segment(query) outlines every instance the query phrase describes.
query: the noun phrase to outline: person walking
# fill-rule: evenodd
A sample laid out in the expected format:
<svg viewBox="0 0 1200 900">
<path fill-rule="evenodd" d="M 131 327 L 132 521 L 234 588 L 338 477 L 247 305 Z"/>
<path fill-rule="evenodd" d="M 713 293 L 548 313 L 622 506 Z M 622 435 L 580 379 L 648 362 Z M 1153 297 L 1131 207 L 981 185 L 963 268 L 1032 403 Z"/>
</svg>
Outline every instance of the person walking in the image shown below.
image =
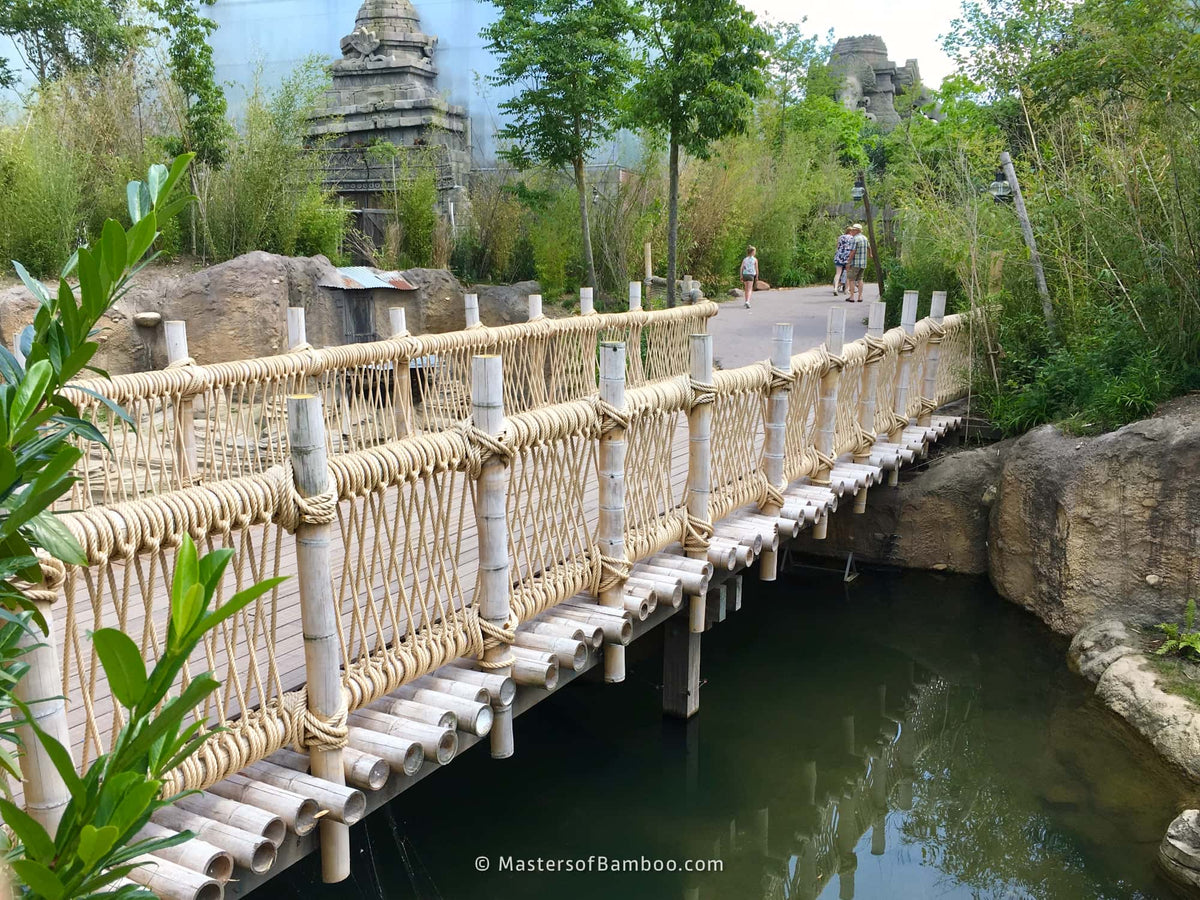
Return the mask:
<svg viewBox="0 0 1200 900">
<path fill-rule="evenodd" d="M 745 258 L 741 262 L 740 272 L 744 288 L 744 308 L 751 309 L 751 298 L 754 286 L 759 276 L 759 268 L 756 256 L 756 248 L 748 245 Z"/>
<path fill-rule="evenodd" d="M 863 302 L 863 280 L 868 261 L 871 256 L 869 242 L 866 236 L 862 234 L 862 224 L 855 223 L 850 226 L 850 232 L 852 236 L 852 242 L 847 264 L 846 277 L 848 288 L 848 295 L 845 302 Z M 854 298 L 857 291 L 857 300 Z"/>
<path fill-rule="evenodd" d="M 839 287 L 844 290 L 846 282 L 846 270 L 853 244 L 853 236 L 851 232 L 851 226 L 847 226 L 843 233 L 838 238 L 834 257 L 835 275 L 833 282 L 833 292 L 835 296 L 839 293 Z"/>
</svg>

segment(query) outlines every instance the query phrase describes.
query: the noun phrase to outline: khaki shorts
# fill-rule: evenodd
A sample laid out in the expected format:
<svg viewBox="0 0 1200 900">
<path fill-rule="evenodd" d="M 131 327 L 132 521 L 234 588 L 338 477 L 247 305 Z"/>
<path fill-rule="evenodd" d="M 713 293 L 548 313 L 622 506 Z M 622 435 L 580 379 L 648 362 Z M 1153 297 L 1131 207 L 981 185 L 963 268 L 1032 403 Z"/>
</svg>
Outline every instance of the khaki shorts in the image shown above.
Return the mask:
<svg viewBox="0 0 1200 900">
<path fill-rule="evenodd" d="M 851 283 L 862 281 L 864 276 L 865 267 L 848 266 L 846 270 L 847 275 L 846 276 L 848 282 Z"/>
</svg>

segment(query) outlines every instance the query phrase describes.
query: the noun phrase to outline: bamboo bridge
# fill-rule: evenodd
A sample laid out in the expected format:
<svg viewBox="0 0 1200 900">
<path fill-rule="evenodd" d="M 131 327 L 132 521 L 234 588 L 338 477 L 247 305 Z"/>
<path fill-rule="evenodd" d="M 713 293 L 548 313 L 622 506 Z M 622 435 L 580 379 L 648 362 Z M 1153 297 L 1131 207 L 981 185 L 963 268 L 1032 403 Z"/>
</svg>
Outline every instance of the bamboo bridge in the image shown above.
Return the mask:
<svg viewBox="0 0 1200 900">
<path fill-rule="evenodd" d="M 698 711 L 701 633 L 740 604 L 740 572 L 757 563 L 760 579 L 775 579 L 780 546 L 808 527 L 819 539 L 840 502 L 864 511 L 869 492 L 962 423 L 934 411 L 968 391 L 972 317 L 945 314 L 945 293 L 933 294 L 930 317 L 916 322 L 917 293 L 905 294 L 901 327 L 884 332 L 884 304 L 869 304 L 868 336 L 843 346 L 845 308 L 831 308 L 825 345 L 793 354 L 790 324 L 775 324 L 763 363 L 715 372 L 707 321 L 718 309 L 708 302 L 661 311 L 645 311 L 635 282 L 627 313 L 596 314 L 585 288 L 580 316 L 548 320 L 531 296 L 529 322 L 497 328 L 480 326 L 474 296 L 467 295 L 467 328 L 459 333 L 408 335 L 402 310 L 393 310 L 391 339 L 317 350 L 305 341 L 303 310 L 289 310 L 290 353 L 242 362 L 200 365 L 188 357 L 183 323 L 167 322 L 168 368 L 82 383 L 72 398 L 110 444 L 88 447 L 61 518 L 85 550 L 87 565 L 43 566 L 45 581 L 34 595 L 51 625 L 51 639 L 31 650 L 19 694 L 84 767 L 109 749 L 126 716 L 106 684 L 87 633 L 101 627 L 120 627 L 153 662 L 165 635 L 175 548 L 186 533 L 204 550 L 233 548 L 222 596 L 274 575 L 294 575 L 221 625 L 198 647 L 181 680 L 211 670 L 222 685 L 196 713 L 210 737 L 171 777 L 171 791 L 195 791 L 155 815 L 145 835 L 191 830 L 196 838 L 158 854 L 131 877 L 166 900 L 208 900 L 247 893 L 305 854 L 319 850 L 326 882 L 349 875 L 350 825 L 481 740 L 501 759 L 518 748 L 513 718 L 594 666 L 612 683 L 624 679 L 624 647 L 661 624 L 665 629 L 663 711 L 686 718 Z M 28 732 L 21 784 L 12 787 L 30 813 L 52 830 L 70 795 Z"/>
</svg>

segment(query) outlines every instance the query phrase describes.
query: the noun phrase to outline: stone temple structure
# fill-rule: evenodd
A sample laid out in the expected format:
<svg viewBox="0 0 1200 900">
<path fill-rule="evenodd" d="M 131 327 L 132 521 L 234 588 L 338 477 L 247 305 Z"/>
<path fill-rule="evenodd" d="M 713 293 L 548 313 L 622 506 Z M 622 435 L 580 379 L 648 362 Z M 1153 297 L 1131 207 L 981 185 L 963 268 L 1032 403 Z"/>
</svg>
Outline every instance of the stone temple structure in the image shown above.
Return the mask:
<svg viewBox="0 0 1200 900">
<path fill-rule="evenodd" d="M 332 63 L 332 86 L 326 96 L 326 105 L 313 116 L 309 131 L 311 138 L 327 140 L 330 151 L 327 183 L 361 209 L 378 205 L 376 196 L 390 185 L 394 170 L 393 162 L 381 154 L 368 152 L 372 145 L 387 141 L 399 148 L 426 148 L 429 152 L 409 156 L 413 165 L 435 164 L 441 205 L 465 201 L 465 188 L 471 167 L 471 139 L 468 115 L 462 107 L 447 103 L 436 90 L 437 71 L 434 60 L 438 37 L 421 32 L 418 15 L 410 0 L 364 0 L 355 20 L 353 31 L 340 40 L 342 58 Z"/>
<path fill-rule="evenodd" d="M 922 86 L 917 60 L 909 58 L 902 67 L 888 58 L 888 50 L 883 40 L 874 34 L 840 39 L 833 48 L 830 59 L 831 68 L 840 75 L 842 82 L 839 92 L 839 100 L 849 109 L 862 109 L 868 118 L 876 122 L 885 130 L 891 130 L 902 121 L 895 107 L 896 95 L 918 90 L 917 103 L 928 102 L 928 95 Z"/>
</svg>

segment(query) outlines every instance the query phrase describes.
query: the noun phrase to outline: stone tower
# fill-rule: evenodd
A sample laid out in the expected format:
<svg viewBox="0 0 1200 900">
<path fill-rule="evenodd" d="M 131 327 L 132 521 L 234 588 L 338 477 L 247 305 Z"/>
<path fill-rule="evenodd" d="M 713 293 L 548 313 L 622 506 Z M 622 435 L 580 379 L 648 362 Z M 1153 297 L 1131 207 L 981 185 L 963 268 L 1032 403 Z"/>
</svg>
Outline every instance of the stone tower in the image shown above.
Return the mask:
<svg viewBox="0 0 1200 900">
<path fill-rule="evenodd" d="M 327 181 L 340 194 L 362 207 L 375 205 L 373 197 L 388 185 L 393 167 L 367 152 L 369 145 L 385 141 L 400 147 L 429 147 L 431 152 L 419 158 L 436 162 L 439 195 L 444 206 L 463 192 L 471 166 L 470 124 L 465 110 L 444 100 L 436 90 L 437 70 L 434 59 L 438 37 L 421 33 L 419 17 L 410 0 L 366 0 L 358 11 L 353 31 L 340 40 L 342 59 L 335 61 L 325 107 L 314 115 L 309 130 L 311 137 L 327 140 L 331 150 Z"/>
<path fill-rule="evenodd" d="M 839 100 L 849 109 L 862 109 L 868 118 L 878 123 L 883 130 L 890 130 L 900 124 L 901 119 L 895 107 L 895 96 L 916 89 L 921 92 L 917 102 L 924 101 L 926 94 L 922 87 L 917 60 L 909 59 L 900 67 L 888 58 L 888 50 L 882 38 L 873 35 L 839 39 L 831 53 L 830 66 L 840 77 Z"/>
</svg>

